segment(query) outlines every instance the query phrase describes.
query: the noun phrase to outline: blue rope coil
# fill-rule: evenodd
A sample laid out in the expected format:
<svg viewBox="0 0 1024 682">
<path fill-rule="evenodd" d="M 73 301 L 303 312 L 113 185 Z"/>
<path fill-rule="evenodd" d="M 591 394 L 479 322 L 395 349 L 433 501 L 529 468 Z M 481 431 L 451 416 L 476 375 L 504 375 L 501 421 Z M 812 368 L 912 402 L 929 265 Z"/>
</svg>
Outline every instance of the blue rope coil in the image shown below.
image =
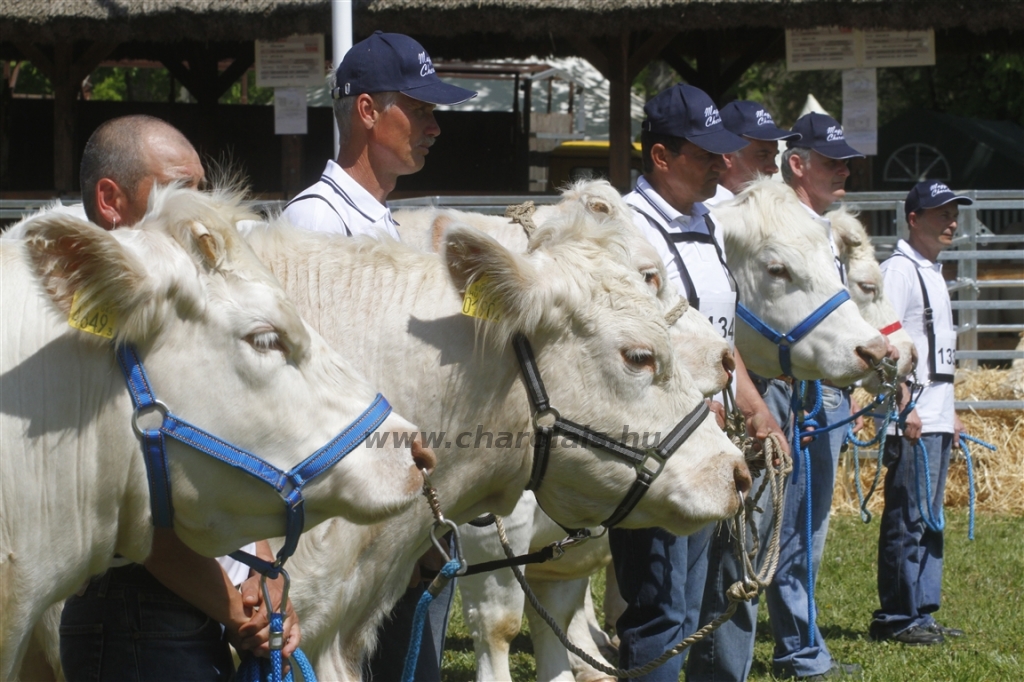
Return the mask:
<svg viewBox="0 0 1024 682">
<path fill-rule="evenodd" d="M 278 663 L 276 664 L 265 658 L 258 658 L 254 656 L 248 656 L 243 659 L 236 675 L 236 681 L 241 682 L 273 682 L 276 667 L 280 665 L 281 653 L 277 650 Z M 308 659 L 300 649 L 296 649 L 293 655 L 289 658 L 292 668 L 283 678 L 283 682 L 293 682 L 294 678 L 293 672 L 296 667 L 300 670 L 302 678 L 307 682 L 317 682 L 316 675 Z M 280 676 L 279 668 L 275 673 Z"/>
<path fill-rule="evenodd" d="M 969 540 L 974 540 L 976 491 L 975 482 L 973 460 L 966 442 L 969 441 L 980 445 L 992 451 L 996 451 L 996 446 L 962 432 L 959 434 L 960 440 L 960 446 L 965 456 L 968 478 L 969 492 L 969 523 L 968 536 Z"/>
<path fill-rule="evenodd" d="M 913 446 L 913 466 L 915 481 L 914 489 L 917 507 L 923 523 L 930 530 L 934 532 L 942 532 L 945 527 L 945 522 L 943 506 L 943 501 L 939 499 L 939 511 L 936 516 L 932 510 L 932 493 L 930 475 L 930 465 L 928 457 L 927 449 L 922 440 L 918 440 Z M 921 493 L 921 477 L 922 469 L 924 474 L 924 497 Z M 926 504 L 922 504 L 922 497 L 926 500 Z"/>
<path fill-rule="evenodd" d="M 404 665 L 402 682 L 414 682 L 416 667 L 421 647 L 423 633 L 430 604 L 435 598 L 429 589 L 422 594 L 415 610 L 410 639 L 410 643 Z M 454 557 L 443 566 L 439 573 L 449 581 L 456 576 L 462 565 L 458 557 Z"/>
</svg>

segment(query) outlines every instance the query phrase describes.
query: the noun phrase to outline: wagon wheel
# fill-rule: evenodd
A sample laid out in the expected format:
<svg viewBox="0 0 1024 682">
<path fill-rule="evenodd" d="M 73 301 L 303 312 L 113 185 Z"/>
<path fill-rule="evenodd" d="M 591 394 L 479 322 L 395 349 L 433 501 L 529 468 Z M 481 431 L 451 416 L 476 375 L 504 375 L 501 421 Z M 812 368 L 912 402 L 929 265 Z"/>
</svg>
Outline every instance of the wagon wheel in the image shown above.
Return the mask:
<svg viewBox="0 0 1024 682">
<path fill-rule="evenodd" d="M 935 147 L 921 143 L 912 143 L 900 147 L 887 159 L 882 179 L 887 182 L 908 182 L 917 183 L 927 179 L 948 181 L 951 177 L 950 166 L 944 155 Z"/>
</svg>

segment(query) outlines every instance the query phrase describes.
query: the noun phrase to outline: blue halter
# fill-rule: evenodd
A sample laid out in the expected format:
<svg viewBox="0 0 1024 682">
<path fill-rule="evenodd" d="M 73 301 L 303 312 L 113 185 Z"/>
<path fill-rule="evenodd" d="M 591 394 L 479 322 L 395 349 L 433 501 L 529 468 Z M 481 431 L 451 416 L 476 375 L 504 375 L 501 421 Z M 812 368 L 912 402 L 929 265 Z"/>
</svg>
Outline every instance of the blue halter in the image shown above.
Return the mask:
<svg viewBox="0 0 1024 682">
<path fill-rule="evenodd" d="M 779 347 L 779 359 L 783 374 L 787 376 L 792 376 L 790 354 L 791 346 L 803 338 L 844 302 L 851 299 L 848 290 L 844 288 L 824 303 L 789 332 L 785 334 L 779 333 L 765 323 L 741 303 L 737 302 L 736 315 L 751 328 Z"/>
<path fill-rule="evenodd" d="M 153 521 L 156 527 L 172 527 L 173 511 L 165 439 L 169 437 L 245 472 L 265 482 L 281 495 L 286 509 L 286 530 L 284 546 L 278 551 L 276 562 L 271 563 L 242 551 L 233 552 L 230 556 L 273 578 L 277 577 L 285 560 L 293 554 L 304 525 L 303 487 L 350 453 L 381 425 L 392 410 L 388 402 L 380 393 L 367 409 L 337 436 L 288 472 L 282 471 L 255 455 L 222 440 L 172 414 L 166 405 L 155 398 L 147 375 L 134 347 L 127 343 L 116 348 L 117 358 L 126 380 L 135 410 L 132 417 L 132 426 L 142 443 L 150 490 Z M 147 410 L 155 410 L 162 414 L 162 423 L 158 429 L 142 429 L 138 423 L 139 414 Z"/>
</svg>

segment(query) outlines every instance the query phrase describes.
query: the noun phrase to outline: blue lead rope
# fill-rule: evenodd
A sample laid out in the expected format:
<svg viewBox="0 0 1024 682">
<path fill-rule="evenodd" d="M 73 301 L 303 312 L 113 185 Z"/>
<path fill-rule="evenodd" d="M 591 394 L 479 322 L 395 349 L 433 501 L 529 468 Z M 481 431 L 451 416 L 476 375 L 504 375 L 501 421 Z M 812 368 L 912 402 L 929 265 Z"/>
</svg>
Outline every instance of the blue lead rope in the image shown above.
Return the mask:
<svg viewBox="0 0 1024 682">
<path fill-rule="evenodd" d="M 965 441 L 970 441 L 980 445 L 992 451 L 996 451 L 996 446 L 962 432 L 960 434 L 960 447 L 965 455 L 968 478 L 969 492 L 969 523 L 968 536 L 969 540 L 974 540 L 975 520 L 975 505 L 976 499 L 975 480 L 973 466 L 973 461 L 968 447 Z"/>
<path fill-rule="evenodd" d="M 461 560 L 455 555 L 442 568 L 428 589 L 422 594 L 415 611 L 410 638 L 410 643 L 404 665 L 402 682 L 414 682 L 416 669 L 421 647 L 423 633 L 430 604 L 444 588 L 456 575 L 462 566 Z"/>
<path fill-rule="evenodd" d="M 298 668 L 305 682 L 318 682 L 309 660 L 299 648 L 289 659 L 293 669 L 282 677 L 281 651 L 277 651 L 276 662 L 272 651 L 271 659 L 248 656 L 242 662 L 236 674 L 236 681 L 241 682 L 294 682 L 294 668 Z"/>
</svg>

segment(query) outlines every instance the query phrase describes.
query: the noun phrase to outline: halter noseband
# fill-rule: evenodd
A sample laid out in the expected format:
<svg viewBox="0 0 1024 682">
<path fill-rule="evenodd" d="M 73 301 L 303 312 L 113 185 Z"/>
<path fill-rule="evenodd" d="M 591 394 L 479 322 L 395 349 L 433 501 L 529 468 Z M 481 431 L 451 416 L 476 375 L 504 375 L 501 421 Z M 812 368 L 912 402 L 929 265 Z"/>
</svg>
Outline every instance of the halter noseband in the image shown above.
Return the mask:
<svg viewBox="0 0 1024 682">
<path fill-rule="evenodd" d="M 365 411 L 331 441 L 287 472 L 279 469 L 254 454 L 220 439 L 174 415 L 165 404 L 155 398 L 147 375 L 134 347 L 127 343 L 116 348 L 117 358 L 126 380 L 135 410 L 132 417 L 132 426 L 141 441 L 149 483 L 153 524 L 158 527 L 173 527 L 173 511 L 165 439 L 169 437 L 245 472 L 269 485 L 282 497 L 286 511 L 286 527 L 285 542 L 273 564 L 241 551 L 234 552 L 229 556 L 275 578 L 284 562 L 294 552 L 304 525 L 303 487 L 345 457 L 381 425 L 392 410 L 388 402 L 380 393 Z M 157 429 L 142 429 L 137 422 L 141 412 L 154 410 L 162 414 L 162 423 Z"/>
<path fill-rule="evenodd" d="M 848 290 L 844 288 L 826 301 L 789 332 L 784 334 L 778 332 L 764 322 L 738 300 L 736 308 L 736 315 L 751 328 L 779 347 L 779 359 L 783 374 L 788 376 L 792 376 L 790 352 L 791 347 L 810 332 L 843 303 L 851 299 Z"/>
<path fill-rule="evenodd" d="M 696 429 L 709 414 L 709 408 L 703 400 L 680 421 L 657 447 L 641 450 L 564 418 L 551 406 L 530 344 L 524 335 L 518 333 L 513 339 L 513 346 L 520 365 L 524 382 L 534 411 L 533 420 L 535 431 L 534 455 L 531 473 L 526 489 L 536 491 L 540 486 L 546 471 L 552 440 L 556 433 L 560 433 L 583 444 L 601 449 L 634 466 L 636 473 L 636 480 L 616 509 L 601 525 L 609 528 L 621 522 L 633 509 L 661 473 L 668 459 Z M 547 418 L 553 419 L 549 425 L 541 422 Z"/>
</svg>

